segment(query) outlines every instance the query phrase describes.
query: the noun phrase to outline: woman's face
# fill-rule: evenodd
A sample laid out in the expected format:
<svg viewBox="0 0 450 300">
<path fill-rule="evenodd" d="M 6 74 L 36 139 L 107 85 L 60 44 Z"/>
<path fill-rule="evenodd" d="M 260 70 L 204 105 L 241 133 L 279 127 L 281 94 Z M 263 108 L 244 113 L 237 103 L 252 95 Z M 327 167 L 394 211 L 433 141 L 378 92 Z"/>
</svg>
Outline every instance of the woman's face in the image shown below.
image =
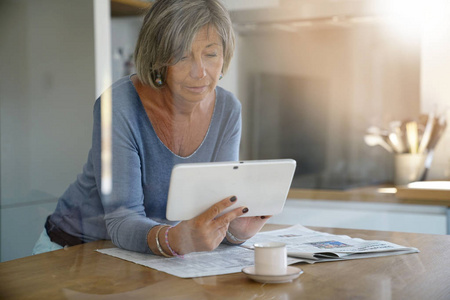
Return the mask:
<svg viewBox="0 0 450 300">
<path fill-rule="evenodd" d="M 223 48 L 221 39 L 214 27 L 204 26 L 197 34 L 193 42 L 191 52 L 185 53 L 182 59 L 174 65 L 169 67 L 166 82 L 167 86 L 175 99 L 180 99 L 191 102 L 197 102 L 206 98 L 213 93 L 218 81 L 222 70 L 223 62 Z"/>
</svg>

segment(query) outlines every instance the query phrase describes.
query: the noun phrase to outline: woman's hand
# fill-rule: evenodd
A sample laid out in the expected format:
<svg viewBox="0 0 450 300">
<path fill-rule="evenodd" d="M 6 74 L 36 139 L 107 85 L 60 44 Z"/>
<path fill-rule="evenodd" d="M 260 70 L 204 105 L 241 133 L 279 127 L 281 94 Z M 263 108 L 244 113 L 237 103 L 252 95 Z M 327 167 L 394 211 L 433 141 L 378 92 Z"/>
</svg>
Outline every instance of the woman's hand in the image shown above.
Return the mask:
<svg viewBox="0 0 450 300">
<path fill-rule="evenodd" d="M 227 236 L 228 241 L 232 243 L 239 243 L 246 240 L 250 238 L 260 231 L 260 230 L 266 222 L 271 216 L 257 216 L 253 217 L 243 217 L 235 219 L 231 222 L 228 230 L 233 236 L 239 240 L 234 240 Z"/>
<path fill-rule="evenodd" d="M 228 228 L 231 222 L 240 216 L 244 215 L 249 210 L 245 207 L 239 207 L 220 216 L 217 216 L 227 208 L 233 205 L 236 201 L 236 197 L 232 197 L 226 198 L 215 204 L 202 214 L 190 220 L 182 221 L 170 230 L 169 239 L 169 243 L 172 249 L 180 255 L 192 252 L 205 251 L 211 251 L 218 247 L 225 237 Z"/>
</svg>

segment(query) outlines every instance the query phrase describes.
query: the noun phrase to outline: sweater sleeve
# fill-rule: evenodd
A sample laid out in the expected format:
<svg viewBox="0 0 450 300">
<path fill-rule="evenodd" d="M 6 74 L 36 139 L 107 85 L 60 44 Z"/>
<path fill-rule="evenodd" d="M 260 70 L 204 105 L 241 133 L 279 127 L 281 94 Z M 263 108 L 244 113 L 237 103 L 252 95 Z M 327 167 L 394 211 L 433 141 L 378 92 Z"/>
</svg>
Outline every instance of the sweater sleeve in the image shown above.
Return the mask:
<svg viewBox="0 0 450 300">
<path fill-rule="evenodd" d="M 233 101 L 229 101 L 232 106 L 230 115 L 226 123 L 227 123 L 222 133 L 224 137 L 222 141 L 216 157 L 216 161 L 239 161 L 239 156 L 240 144 L 242 127 L 241 106 L 240 102 L 233 96 Z"/>
<path fill-rule="evenodd" d="M 144 197 L 142 185 L 141 166 L 137 145 L 133 136 L 133 131 L 121 107 L 113 106 L 112 131 L 112 192 L 109 196 L 102 195 L 102 203 L 104 211 L 104 216 L 107 229 L 113 243 L 117 246 L 124 249 L 145 253 L 152 253 L 147 243 L 147 235 L 150 229 L 158 223 L 146 217 L 144 205 Z M 98 99 L 94 107 L 94 122 L 93 149 L 95 174 L 97 186 L 101 187 L 101 99 Z"/>
</svg>

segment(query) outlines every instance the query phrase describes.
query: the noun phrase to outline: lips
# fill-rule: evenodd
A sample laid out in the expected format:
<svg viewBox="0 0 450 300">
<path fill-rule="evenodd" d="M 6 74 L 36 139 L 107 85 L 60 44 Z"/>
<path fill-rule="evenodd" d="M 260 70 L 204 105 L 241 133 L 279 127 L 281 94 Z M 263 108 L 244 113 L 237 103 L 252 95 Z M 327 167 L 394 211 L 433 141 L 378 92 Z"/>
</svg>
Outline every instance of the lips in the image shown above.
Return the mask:
<svg viewBox="0 0 450 300">
<path fill-rule="evenodd" d="M 186 87 L 186 89 L 194 93 L 201 93 L 205 91 L 206 89 L 207 91 L 208 85 L 203 85 L 201 86 L 190 86 Z"/>
</svg>

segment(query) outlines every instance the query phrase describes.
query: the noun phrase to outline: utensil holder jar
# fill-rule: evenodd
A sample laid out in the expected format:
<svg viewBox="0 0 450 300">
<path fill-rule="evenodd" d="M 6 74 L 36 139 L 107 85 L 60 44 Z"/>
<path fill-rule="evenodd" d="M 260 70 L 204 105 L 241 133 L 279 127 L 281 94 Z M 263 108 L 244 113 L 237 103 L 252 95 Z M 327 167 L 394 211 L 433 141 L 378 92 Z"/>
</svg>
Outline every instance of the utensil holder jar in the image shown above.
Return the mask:
<svg viewBox="0 0 450 300">
<path fill-rule="evenodd" d="M 414 154 L 407 153 L 403 154 L 395 154 L 395 174 L 394 181 L 395 185 L 404 185 L 414 181 L 417 181 L 420 177 L 424 170 L 426 154 Z"/>
</svg>

